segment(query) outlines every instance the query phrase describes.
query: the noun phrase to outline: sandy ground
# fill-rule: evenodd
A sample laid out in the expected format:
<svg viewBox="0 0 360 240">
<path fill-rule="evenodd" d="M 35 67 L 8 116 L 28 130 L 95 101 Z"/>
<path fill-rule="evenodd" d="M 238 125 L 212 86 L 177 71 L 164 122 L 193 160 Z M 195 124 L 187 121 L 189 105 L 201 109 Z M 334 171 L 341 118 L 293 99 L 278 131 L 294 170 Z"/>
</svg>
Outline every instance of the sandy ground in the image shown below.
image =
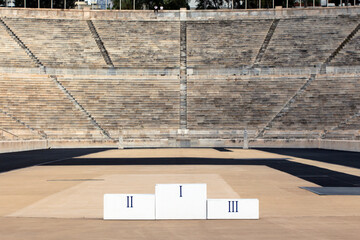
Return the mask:
<svg viewBox="0 0 360 240">
<path fill-rule="evenodd" d="M 0 173 L 0 239 L 177 239 L 358 239 L 360 235 L 360 196 L 319 196 L 298 187 L 318 186 L 312 183 L 266 166 L 240 165 L 152 165 L 46 166 L 42 165 Z M 156 183 L 208 183 L 208 198 L 258 198 L 260 202 L 260 220 L 215 220 L 127 221 L 102 221 L 103 193 L 154 193 L 154 188 Z M 239 158 L 243 159 L 262 158 L 270 159 L 285 158 L 289 160 L 354 175 L 360 176 L 359 169 L 305 159 L 253 150 L 232 149 L 232 152 L 222 152 L 212 149 L 141 149 L 137 150 L 111 150 L 78 157 L 82 158 L 146 158 L 200 157 L 207 158 Z"/>
</svg>

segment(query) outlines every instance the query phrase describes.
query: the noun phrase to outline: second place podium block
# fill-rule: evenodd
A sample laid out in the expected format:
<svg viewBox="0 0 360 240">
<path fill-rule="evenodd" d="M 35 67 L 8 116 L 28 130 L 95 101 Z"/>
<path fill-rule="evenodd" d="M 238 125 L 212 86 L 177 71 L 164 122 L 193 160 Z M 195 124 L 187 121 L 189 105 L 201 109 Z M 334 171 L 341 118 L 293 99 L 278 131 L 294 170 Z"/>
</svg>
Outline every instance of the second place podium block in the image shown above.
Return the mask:
<svg viewBox="0 0 360 240">
<path fill-rule="evenodd" d="M 104 219 L 107 220 L 141 220 L 155 220 L 155 198 L 154 194 L 104 194 Z"/>
</svg>

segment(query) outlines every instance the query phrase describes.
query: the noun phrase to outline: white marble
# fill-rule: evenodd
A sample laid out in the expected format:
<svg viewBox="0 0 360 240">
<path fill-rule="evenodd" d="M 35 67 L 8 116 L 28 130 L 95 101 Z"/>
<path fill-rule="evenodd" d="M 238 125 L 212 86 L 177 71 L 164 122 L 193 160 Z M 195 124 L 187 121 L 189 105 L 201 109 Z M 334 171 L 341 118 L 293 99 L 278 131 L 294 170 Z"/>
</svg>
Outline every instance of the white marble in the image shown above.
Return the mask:
<svg viewBox="0 0 360 240">
<path fill-rule="evenodd" d="M 206 219 L 206 210 L 207 188 L 206 184 L 158 184 L 155 186 L 156 206 L 156 219 Z"/>
<path fill-rule="evenodd" d="M 259 219 L 259 199 L 207 199 L 207 219 Z"/>
<path fill-rule="evenodd" d="M 155 220 L 155 194 L 104 194 L 104 220 Z"/>
</svg>

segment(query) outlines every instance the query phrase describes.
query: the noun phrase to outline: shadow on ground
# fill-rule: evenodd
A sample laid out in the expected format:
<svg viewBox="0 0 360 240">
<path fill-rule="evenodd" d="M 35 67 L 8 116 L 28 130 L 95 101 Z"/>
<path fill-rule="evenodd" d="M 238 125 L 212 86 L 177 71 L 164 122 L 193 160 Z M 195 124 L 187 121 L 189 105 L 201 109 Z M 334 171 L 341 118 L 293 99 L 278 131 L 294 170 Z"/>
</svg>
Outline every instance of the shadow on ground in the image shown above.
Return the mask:
<svg viewBox="0 0 360 240">
<path fill-rule="evenodd" d="M 63 166 L 108 165 L 248 165 L 267 166 L 276 170 L 278 170 L 324 187 L 360 187 L 360 177 L 313 166 L 289 161 L 285 158 L 272 159 L 233 159 L 211 158 L 77 158 L 75 159 L 69 159 L 62 161 L 46 164 L 46 166 Z"/>
<path fill-rule="evenodd" d="M 21 168 L 24 168 L 40 164 L 47 162 L 76 157 L 88 154 L 104 151 L 109 149 L 99 148 L 95 148 L 79 149 L 73 148 L 75 149 L 54 149 L 36 150 L 19 152 L 9 153 L 4 153 L 0 154 L 0 173 L 9 171 Z"/>
<path fill-rule="evenodd" d="M 335 150 L 317 149 L 307 149 L 285 148 L 257 148 L 257 150 L 273 153 L 290 156 L 294 157 L 307 159 L 334 164 L 356 168 L 360 168 L 360 152 L 342 151 Z"/>
<path fill-rule="evenodd" d="M 4 172 L 12 170 L 36 165 L 43 166 L 68 166 L 103 165 L 247 165 L 266 166 L 272 168 L 313 183 L 323 187 L 360 187 L 360 177 L 309 165 L 290 161 L 286 158 L 256 158 L 252 159 L 206 158 L 75 158 L 84 155 L 104 151 L 109 149 L 98 149 L 52 149 L 0 154 L 0 172 Z M 356 162 L 360 155 L 360 153 L 313 149 L 259 149 L 259 150 L 319 161 L 360 168 L 360 163 Z M 218 150 L 224 151 L 222 148 Z"/>
</svg>

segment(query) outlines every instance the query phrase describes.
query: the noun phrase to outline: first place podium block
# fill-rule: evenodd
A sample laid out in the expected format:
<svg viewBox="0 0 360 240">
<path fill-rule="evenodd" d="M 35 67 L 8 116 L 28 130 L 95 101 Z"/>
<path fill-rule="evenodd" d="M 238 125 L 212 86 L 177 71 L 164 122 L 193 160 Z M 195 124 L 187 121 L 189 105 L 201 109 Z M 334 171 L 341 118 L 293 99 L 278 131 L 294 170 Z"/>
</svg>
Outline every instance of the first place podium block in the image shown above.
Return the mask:
<svg viewBox="0 0 360 240">
<path fill-rule="evenodd" d="M 207 199 L 207 219 L 259 219 L 259 199 Z"/>
<path fill-rule="evenodd" d="M 155 186 L 156 206 L 156 219 L 206 219 L 206 211 L 207 189 L 206 184 L 158 184 Z"/>
<path fill-rule="evenodd" d="M 155 220 L 155 198 L 154 194 L 104 194 L 104 219 L 107 220 Z"/>
</svg>

